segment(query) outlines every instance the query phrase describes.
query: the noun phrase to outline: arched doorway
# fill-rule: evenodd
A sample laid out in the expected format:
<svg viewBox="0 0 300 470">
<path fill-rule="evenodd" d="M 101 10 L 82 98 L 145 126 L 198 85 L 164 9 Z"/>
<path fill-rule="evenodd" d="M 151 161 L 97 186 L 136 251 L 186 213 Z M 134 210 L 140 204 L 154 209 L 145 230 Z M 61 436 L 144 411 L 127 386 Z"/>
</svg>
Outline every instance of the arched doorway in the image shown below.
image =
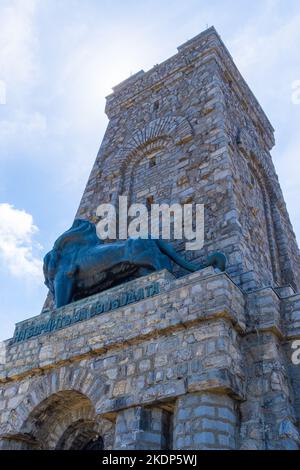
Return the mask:
<svg viewBox="0 0 300 470">
<path fill-rule="evenodd" d="M 113 442 L 114 430 L 114 423 L 97 416 L 93 405 L 89 398 L 80 392 L 73 390 L 65 390 L 53 394 L 44 400 L 34 408 L 23 424 L 21 432 L 32 437 L 30 438 L 36 442 L 37 448 L 44 449 L 79 450 L 101 450 L 105 448 L 111 448 Z"/>
<path fill-rule="evenodd" d="M 91 440 L 88 444 L 87 443 L 83 449 L 84 450 L 103 450 L 104 448 L 104 442 L 102 437 L 100 435 L 99 437 L 93 440 Z"/>
<path fill-rule="evenodd" d="M 81 419 L 71 424 L 62 435 L 56 446 L 56 450 L 102 450 L 105 448 L 103 434 L 105 437 L 106 445 L 109 445 L 109 441 L 113 444 L 113 430 L 110 422 L 102 419 L 100 420 L 95 419 L 94 421 Z"/>
</svg>

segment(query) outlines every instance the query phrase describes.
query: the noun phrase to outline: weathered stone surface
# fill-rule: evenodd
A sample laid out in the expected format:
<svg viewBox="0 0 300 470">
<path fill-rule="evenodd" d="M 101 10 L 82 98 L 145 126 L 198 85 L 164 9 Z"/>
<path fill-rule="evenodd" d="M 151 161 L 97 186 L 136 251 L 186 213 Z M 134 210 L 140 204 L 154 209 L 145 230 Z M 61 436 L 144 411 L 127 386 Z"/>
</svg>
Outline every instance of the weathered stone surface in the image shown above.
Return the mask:
<svg viewBox="0 0 300 470">
<path fill-rule="evenodd" d="M 231 399 L 225 394 L 216 395 L 212 393 L 191 393 L 179 398 L 176 405 L 174 416 L 174 449 L 232 449 L 236 448 L 236 441 L 237 419 L 234 400 Z"/>
<path fill-rule="evenodd" d="M 115 87 L 107 100 L 106 110 L 109 124 L 76 216 L 97 223 L 96 208 L 100 202 L 116 202 L 119 195 L 126 194 L 130 202 L 144 203 L 149 198 L 157 203 L 205 203 L 205 243 L 201 251 L 185 253 L 183 241 L 172 242 L 175 249 L 190 261 L 200 263 L 213 251 L 223 251 L 228 259 L 227 273 L 216 273 L 212 267 L 190 274 L 176 268 L 173 275 L 163 270 L 55 310 L 50 296 L 41 315 L 17 324 L 15 337 L 0 344 L 0 449 L 83 449 L 101 437 L 105 449 L 299 449 L 300 395 L 300 366 L 292 362 L 293 342 L 300 339 L 299 253 L 270 154 L 274 141 L 272 126 L 238 71 L 214 28 L 210 28 L 180 47 L 176 55 L 145 73 L 141 71 Z M 118 301 L 126 293 L 126 303 Z"/>
</svg>

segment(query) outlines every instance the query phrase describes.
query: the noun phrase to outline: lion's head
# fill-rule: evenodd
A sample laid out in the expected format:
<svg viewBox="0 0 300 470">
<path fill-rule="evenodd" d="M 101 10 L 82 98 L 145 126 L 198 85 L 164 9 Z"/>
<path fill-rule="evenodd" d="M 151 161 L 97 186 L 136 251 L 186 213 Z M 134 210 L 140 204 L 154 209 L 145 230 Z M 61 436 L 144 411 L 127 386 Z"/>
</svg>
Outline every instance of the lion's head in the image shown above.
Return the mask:
<svg viewBox="0 0 300 470">
<path fill-rule="evenodd" d="M 59 269 L 60 263 L 63 262 L 64 254 L 71 246 L 74 248 L 95 246 L 96 245 L 102 243 L 96 233 L 96 228 L 94 224 L 86 220 L 80 219 L 75 219 L 70 229 L 63 233 L 55 242 L 52 250 L 46 254 L 44 258 L 43 269 L 45 281 L 45 284 L 49 289 L 54 298 L 55 297 L 54 286 L 54 282 L 56 274 Z"/>
</svg>

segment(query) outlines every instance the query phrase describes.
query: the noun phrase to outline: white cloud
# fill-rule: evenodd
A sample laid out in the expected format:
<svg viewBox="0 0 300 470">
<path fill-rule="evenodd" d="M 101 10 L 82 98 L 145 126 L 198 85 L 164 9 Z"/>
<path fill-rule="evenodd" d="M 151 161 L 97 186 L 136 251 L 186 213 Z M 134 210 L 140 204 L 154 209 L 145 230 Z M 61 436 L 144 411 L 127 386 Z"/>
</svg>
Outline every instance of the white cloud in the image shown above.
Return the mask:
<svg viewBox="0 0 300 470">
<path fill-rule="evenodd" d="M 23 210 L 16 209 L 11 205 L 7 203 L 0 203 L 0 267 L 6 269 L 14 276 L 21 278 L 26 278 L 32 280 L 40 281 L 42 277 L 42 261 L 34 255 L 34 251 L 41 248 L 33 239 L 34 235 L 38 232 L 38 228 L 34 225 L 32 216 Z"/>
</svg>

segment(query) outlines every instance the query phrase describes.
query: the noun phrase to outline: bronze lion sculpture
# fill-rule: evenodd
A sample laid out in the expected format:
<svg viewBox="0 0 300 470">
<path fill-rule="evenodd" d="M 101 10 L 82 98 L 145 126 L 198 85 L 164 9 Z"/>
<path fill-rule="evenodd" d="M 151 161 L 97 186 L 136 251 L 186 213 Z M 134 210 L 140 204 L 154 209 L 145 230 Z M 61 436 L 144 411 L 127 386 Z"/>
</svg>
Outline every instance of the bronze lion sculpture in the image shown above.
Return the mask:
<svg viewBox="0 0 300 470">
<path fill-rule="evenodd" d="M 46 285 L 52 294 L 56 307 L 61 307 L 74 301 L 102 291 L 108 288 L 130 279 L 136 278 L 154 271 L 166 269 L 172 272 L 172 261 L 183 268 L 191 272 L 198 270 L 211 265 L 220 270 L 225 271 L 226 259 L 222 253 L 215 253 L 210 256 L 205 264 L 197 266 L 185 260 L 175 252 L 171 245 L 160 239 L 135 239 L 131 238 L 110 243 L 105 243 L 97 237 L 95 225 L 86 220 L 76 219 L 71 228 L 61 235 L 54 244 L 53 248 L 44 258 L 44 264 L 43 268 Z"/>
</svg>

